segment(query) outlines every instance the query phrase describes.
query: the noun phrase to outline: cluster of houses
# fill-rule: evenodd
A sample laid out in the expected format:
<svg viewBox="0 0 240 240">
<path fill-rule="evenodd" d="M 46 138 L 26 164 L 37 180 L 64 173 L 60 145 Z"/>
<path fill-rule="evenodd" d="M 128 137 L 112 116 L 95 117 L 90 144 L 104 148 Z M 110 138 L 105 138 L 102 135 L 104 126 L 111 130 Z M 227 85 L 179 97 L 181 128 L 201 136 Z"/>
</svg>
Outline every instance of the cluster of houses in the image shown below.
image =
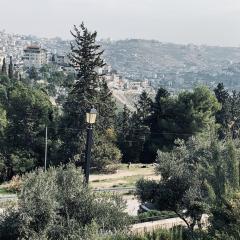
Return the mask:
<svg viewBox="0 0 240 240">
<path fill-rule="evenodd" d="M 24 71 L 24 69 L 28 69 L 32 67 L 39 69 L 44 65 L 52 63 L 59 66 L 59 71 L 75 71 L 70 67 L 68 58 L 66 54 L 64 55 L 54 54 L 50 53 L 45 49 L 38 45 L 30 45 L 25 47 L 23 51 L 22 61 L 21 61 L 14 65 L 16 69 Z M 110 65 L 105 65 L 104 67 L 96 69 L 99 74 L 104 74 L 109 87 L 111 90 L 132 91 L 140 94 L 144 90 L 150 92 L 154 92 L 154 90 L 149 83 L 148 80 L 143 80 L 135 81 L 127 79 L 117 73 L 117 71 L 113 69 Z M 0 65 L 5 57 L 0 50 Z M 8 60 L 6 57 L 6 63 Z"/>
</svg>

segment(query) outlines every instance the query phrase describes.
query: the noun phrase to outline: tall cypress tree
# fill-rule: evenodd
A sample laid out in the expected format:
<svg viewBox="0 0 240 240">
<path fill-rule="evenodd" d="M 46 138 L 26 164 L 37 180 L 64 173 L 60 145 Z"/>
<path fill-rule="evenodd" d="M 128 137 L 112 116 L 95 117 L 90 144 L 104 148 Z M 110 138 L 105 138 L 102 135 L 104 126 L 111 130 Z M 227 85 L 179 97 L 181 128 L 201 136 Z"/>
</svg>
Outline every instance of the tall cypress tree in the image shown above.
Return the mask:
<svg viewBox="0 0 240 240">
<path fill-rule="evenodd" d="M 218 132 L 220 138 L 224 138 L 229 130 L 229 125 L 233 119 L 232 117 L 231 108 L 232 102 L 231 100 L 232 98 L 228 92 L 224 87 L 223 83 L 219 83 L 215 89 L 214 90 L 215 95 L 218 101 L 221 105 L 221 109 L 220 110 L 216 112 L 215 116 L 216 120 L 217 123 L 221 126 Z"/>
<path fill-rule="evenodd" d="M 2 67 L 2 73 L 3 75 L 7 75 L 7 69 L 6 64 L 6 60 L 4 57 Z"/>
<path fill-rule="evenodd" d="M 228 92 L 224 87 L 223 83 L 219 83 L 215 89 L 214 90 L 215 95 L 219 103 L 221 103 L 222 107 L 216 114 L 216 119 L 217 123 L 221 124 L 225 129 L 230 121 L 231 116 L 230 109 L 230 96 Z"/>
<path fill-rule="evenodd" d="M 8 76 L 11 80 L 13 78 L 14 70 L 13 72 L 13 67 L 12 56 L 10 56 L 10 61 L 8 71 Z"/>
</svg>

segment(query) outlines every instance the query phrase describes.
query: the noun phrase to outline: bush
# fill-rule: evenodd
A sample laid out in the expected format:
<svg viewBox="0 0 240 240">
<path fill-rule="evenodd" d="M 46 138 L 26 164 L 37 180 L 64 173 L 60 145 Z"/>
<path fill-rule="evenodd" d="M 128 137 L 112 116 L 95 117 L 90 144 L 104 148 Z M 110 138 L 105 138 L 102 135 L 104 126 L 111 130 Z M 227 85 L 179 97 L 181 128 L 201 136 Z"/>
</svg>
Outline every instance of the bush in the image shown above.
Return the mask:
<svg viewBox="0 0 240 240">
<path fill-rule="evenodd" d="M 165 219 L 177 217 L 177 216 L 174 212 L 166 211 L 160 211 L 152 210 L 147 212 L 141 213 L 136 217 L 135 221 L 138 222 L 142 222 L 155 221 Z"/>
<path fill-rule="evenodd" d="M 156 230 L 150 233 L 140 234 L 119 234 L 105 238 L 103 239 L 106 240 L 183 240 L 182 235 L 182 229 L 180 228 L 175 228 L 170 230 L 160 229 Z"/>
<path fill-rule="evenodd" d="M 0 239 L 3 240 L 14 240 L 18 239 L 19 235 L 20 235 L 19 230 L 20 223 L 19 220 L 19 212 L 13 209 L 9 209 L 2 214 L 0 214 Z"/>
<path fill-rule="evenodd" d="M 152 196 L 155 196 L 157 193 L 159 185 L 158 182 L 157 182 L 153 180 L 144 180 L 143 178 L 138 181 L 137 180 L 136 187 L 136 195 L 141 202 L 152 202 Z"/>
<path fill-rule="evenodd" d="M 211 210 L 212 215 L 210 218 L 211 225 L 209 229 L 211 234 L 212 235 L 217 239 L 221 240 L 225 238 L 226 239 L 240 239 L 240 194 L 236 193 L 230 198 L 224 198 L 225 202 L 220 205 L 220 204 L 213 206 Z"/>
<path fill-rule="evenodd" d="M 22 185 L 22 180 L 20 176 L 18 175 L 17 175 L 13 177 L 10 182 L 6 184 L 6 190 L 10 192 L 15 193 L 20 192 Z"/>
<path fill-rule="evenodd" d="M 16 229 L 20 239 L 48 239 L 52 240 L 79 239 L 95 239 L 99 232 L 113 232 L 125 229 L 129 222 L 128 215 L 124 212 L 125 208 L 125 203 L 120 196 L 107 193 L 93 193 L 90 188 L 85 185 L 83 176 L 80 169 L 78 169 L 73 165 L 67 165 L 66 167 L 52 168 L 45 172 L 42 169 L 28 174 L 23 177 L 22 189 L 19 195 L 17 214 L 15 218 L 19 224 Z M 9 217 L 14 218 L 10 211 L 2 220 L 4 227 L 9 221 Z M 2 228 L 0 234 L 7 235 L 6 228 Z"/>
<path fill-rule="evenodd" d="M 103 172 L 107 170 L 108 170 L 108 166 L 114 164 L 119 164 L 122 156 L 120 151 L 114 144 L 110 142 L 106 142 L 104 139 L 100 139 L 99 144 L 97 143 L 96 142 L 93 148 L 93 156 L 92 167 L 96 169 L 99 172 Z"/>
</svg>

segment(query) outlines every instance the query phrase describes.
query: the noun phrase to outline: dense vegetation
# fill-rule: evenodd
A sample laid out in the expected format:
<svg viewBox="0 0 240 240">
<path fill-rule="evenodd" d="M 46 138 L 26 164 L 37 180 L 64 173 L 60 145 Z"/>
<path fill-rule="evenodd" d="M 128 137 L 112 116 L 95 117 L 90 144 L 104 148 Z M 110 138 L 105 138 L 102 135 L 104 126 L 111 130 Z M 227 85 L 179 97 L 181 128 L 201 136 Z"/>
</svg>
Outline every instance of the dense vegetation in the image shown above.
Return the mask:
<svg viewBox="0 0 240 240">
<path fill-rule="evenodd" d="M 83 23 L 79 28 L 74 27 L 70 58 L 73 72 L 58 71 L 54 65 L 44 66 L 40 69 L 29 68 L 23 78 L 13 69 L 12 58 L 8 67 L 4 59 L 0 77 L 0 181 L 7 181 L 17 174 L 23 177 L 23 183 L 19 196 L 17 208 L 10 209 L 0 216 L 0 239 L 95 239 L 99 238 L 114 239 L 203 239 L 210 240 L 240 239 L 239 219 L 240 193 L 240 154 L 239 150 L 240 92 L 228 92 L 221 83 L 212 92 L 207 86 L 199 86 L 190 91 L 185 91 L 173 96 L 165 88 L 159 88 L 155 99 L 151 99 L 145 91 L 140 95 L 135 107 L 136 111 L 132 112 L 125 106 L 117 111 L 115 102 L 103 75 L 97 73 L 97 69 L 105 65 L 102 58 L 103 52 L 96 42 L 97 32 L 90 33 Z M 141 180 L 136 184 L 138 198 L 142 203 L 149 202 L 153 204 L 156 210 L 171 212 L 178 216 L 186 223 L 187 229 L 154 232 L 143 236 L 131 235 L 124 231 L 130 222 L 124 210 L 125 204 L 119 196 L 110 194 L 95 194 L 85 183 L 79 167 L 84 167 L 86 134 L 85 114 L 92 106 L 98 110 L 97 122 L 94 126 L 94 145 L 92 151 L 92 170 L 99 172 L 110 170 L 109 166 L 122 162 L 156 163 L 156 171 L 161 177 L 160 181 Z M 46 127 L 48 128 L 48 153 L 47 172 L 39 169 L 44 166 Z M 207 217 L 210 224 L 205 229 L 202 223 L 202 219 Z"/>
<path fill-rule="evenodd" d="M 0 216 L 0 239 L 4 240 L 17 239 L 53 239 L 57 240 L 72 239 L 95 239 L 99 235 L 109 231 L 114 232 L 125 229 L 129 222 L 127 213 L 124 213 L 125 205 L 124 201 L 117 195 L 106 193 L 94 193 L 84 182 L 84 178 L 80 170 L 73 165 L 67 165 L 66 167 L 52 168 L 45 172 L 40 170 L 28 174 L 24 176 L 22 188 L 18 198 L 18 207 L 10 209 Z"/>
</svg>

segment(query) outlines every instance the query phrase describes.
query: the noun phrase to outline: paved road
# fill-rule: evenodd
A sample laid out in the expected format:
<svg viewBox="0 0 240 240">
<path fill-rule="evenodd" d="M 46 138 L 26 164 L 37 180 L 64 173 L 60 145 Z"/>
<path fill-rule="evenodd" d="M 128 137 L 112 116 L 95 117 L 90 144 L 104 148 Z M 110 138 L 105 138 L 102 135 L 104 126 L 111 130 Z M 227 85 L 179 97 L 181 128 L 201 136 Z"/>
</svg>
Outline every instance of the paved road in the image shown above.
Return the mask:
<svg viewBox="0 0 240 240">
<path fill-rule="evenodd" d="M 92 191 L 99 192 L 125 192 L 134 191 L 137 189 L 134 187 L 119 187 L 117 188 L 103 188 L 95 189 Z"/>
<path fill-rule="evenodd" d="M 184 226 L 186 225 L 184 221 L 179 218 L 171 218 L 169 219 L 165 219 L 163 220 L 140 223 L 132 225 L 131 230 L 136 233 L 141 233 L 145 231 L 152 231 L 155 229 L 159 228 L 163 228 L 168 229 L 174 227 L 172 226 L 180 225 Z M 140 204 L 138 200 L 133 196 L 129 195 L 130 196 L 123 196 L 124 200 L 126 200 L 127 204 L 127 207 L 126 212 L 128 212 L 128 214 L 132 216 L 136 216 Z M 0 195 L 0 202 L 2 202 L 15 199 L 18 197 L 14 194 L 9 194 L 7 195 Z M 99 189 L 96 191 L 126 191 L 126 188 L 122 188 L 118 189 L 114 188 L 115 189 Z M 202 223 L 207 224 L 208 215 L 204 215 L 203 218 Z M 128 190 L 132 190 L 132 188 L 128 188 Z M 0 209 L 0 213 L 4 210 Z"/>
<path fill-rule="evenodd" d="M 132 232 L 136 233 L 151 232 L 156 229 L 162 228 L 163 229 L 169 229 L 175 226 L 186 226 L 186 224 L 182 219 L 178 218 L 169 218 L 171 219 L 167 219 L 156 221 L 147 222 L 143 223 L 140 223 L 132 225 L 131 230 Z M 208 225 L 208 215 L 204 214 L 202 218 L 202 221 L 203 227 L 207 227 Z"/>
<path fill-rule="evenodd" d="M 123 198 L 126 202 L 127 206 L 126 212 L 131 216 L 137 216 L 139 207 L 140 206 L 140 202 L 133 196 L 129 195 L 130 196 L 123 196 Z"/>
<path fill-rule="evenodd" d="M 13 200 L 17 198 L 17 195 L 15 194 L 3 194 L 5 195 L 0 195 L 0 202 L 8 201 L 9 200 Z"/>
</svg>

